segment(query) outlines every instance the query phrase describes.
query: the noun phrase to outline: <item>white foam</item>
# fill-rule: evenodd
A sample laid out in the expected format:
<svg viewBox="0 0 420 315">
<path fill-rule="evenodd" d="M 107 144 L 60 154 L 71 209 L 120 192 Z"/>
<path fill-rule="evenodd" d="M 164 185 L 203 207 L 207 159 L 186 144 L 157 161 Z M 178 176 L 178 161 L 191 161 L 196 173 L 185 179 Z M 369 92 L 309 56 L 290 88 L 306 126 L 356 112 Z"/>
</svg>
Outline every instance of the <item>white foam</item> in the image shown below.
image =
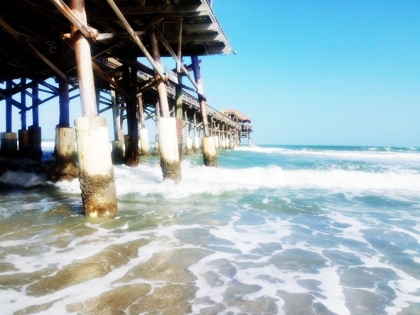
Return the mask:
<svg viewBox="0 0 420 315">
<path fill-rule="evenodd" d="M 264 168 L 258 167 L 243 169 L 236 169 L 210 168 L 192 165 L 186 160 L 182 164 L 182 180 L 179 184 L 175 184 L 171 181 L 163 181 L 160 166 L 141 165 L 134 168 L 123 166 L 114 167 L 117 193 L 119 197 L 132 192 L 143 196 L 157 194 L 169 199 L 179 199 L 198 194 L 219 195 L 226 192 L 232 192 L 238 190 L 256 190 L 262 188 L 288 188 L 307 189 L 311 188 L 350 192 L 354 191 L 363 192 L 367 191 L 381 193 L 390 193 L 394 191 L 415 194 L 420 193 L 420 174 L 408 171 L 377 173 L 336 169 L 324 170 L 285 170 L 275 166 Z M 78 180 L 71 182 L 64 182 L 55 184 L 66 192 L 80 193 Z"/>
<path fill-rule="evenodd" d="M 43 150 L 45 150 L 50 151 L 54 149 L 55 145 L 55 141 L 53 140 L 44 140 L 41 142 L 41 146 Z"/>
<path fill-rule="evenodd" d="M 45 185 L 46 183 L 46 176 L 33 173 L 28 173 L 21 171 L 7 171 L 1 176 L 0 177 L 0 182 L 6 184 L 14 186 L 26 187 L 25 188 L 34 186 L 39 185 Z"/>
<path fill-rule="evenodd" d="M 322 157 L 343 159 L 373 160 L 398 160 L 405 161 L 407 160 L 420 162 L 420 152 L 408 152 L 394 151 L 390 148 L 385 148 L 386 151 L 378 151 L 377 148 L 371 148 L 367 151 L 358 150 L 350 151 L 345 150 L 313 149 L 310 148 L 296 149 L 265 147 L 252 146 L 254 147 L 236 147 L 235 150 L 240 151 L 246 151 L 258 153 L 276 155 L 295 156 Z"/>
</svg>

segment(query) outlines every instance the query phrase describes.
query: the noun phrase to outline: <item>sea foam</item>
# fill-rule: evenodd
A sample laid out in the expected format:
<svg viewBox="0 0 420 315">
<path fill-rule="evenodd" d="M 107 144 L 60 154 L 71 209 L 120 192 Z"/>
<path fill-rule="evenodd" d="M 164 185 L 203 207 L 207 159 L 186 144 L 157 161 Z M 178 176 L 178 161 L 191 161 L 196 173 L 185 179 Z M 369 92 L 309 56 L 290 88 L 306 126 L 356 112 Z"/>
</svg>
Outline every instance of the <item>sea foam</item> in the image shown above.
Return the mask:
<svg viewBox="0 0 420 315">
<path fill-rule="evenodd" d="M 415 148 L 410 149 L 410 151 L 394 151 L 390 148 L 385 148 L 385 151 L 378 151 L 378 148 L 368 148 L 368 151 L 358 150 L 339 150 L 307 148 L 292 149 L 279 147 L 265 147 L 254 146 L 250 147 L 238 147 L 234 149 L 237 151 L 241 151 L 258 153 L 276 155 L 311 157 L 347 159 L 370 160 L 401 160 L 416 161 L 420 162 L 420 152 L 414 152 Z"/>
</svg>

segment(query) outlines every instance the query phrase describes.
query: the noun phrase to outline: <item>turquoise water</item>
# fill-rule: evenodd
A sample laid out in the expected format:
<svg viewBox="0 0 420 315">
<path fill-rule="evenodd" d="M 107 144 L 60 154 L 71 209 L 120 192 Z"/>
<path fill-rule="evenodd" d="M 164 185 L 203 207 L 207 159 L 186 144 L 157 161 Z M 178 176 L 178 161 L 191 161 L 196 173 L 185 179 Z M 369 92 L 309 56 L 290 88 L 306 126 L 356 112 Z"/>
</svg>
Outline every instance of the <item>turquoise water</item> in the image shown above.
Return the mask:
<svg viewBox="0 0 420 315">
<path fill-rule="evenodd" d="M 82 215 L 79 185 L 77 181 L 54 184 L 47 182 L 44 175 L 9 171 L 0 177 L 0 183 L 6 184 L 0 191 L 0 300 L 3 314 L 72 314 L 384 314 L 420 314 L 420 149 L 414 148 L 282 146 L 253 146 L 218 152 L 219 169 L 203 167 L 201 156 L 187 157 L 182 163 L 183 181 L 178 185 L 162 181 L 158 159 L 145 159 L 137 168 L 115 167 L 119 214 L 116 219 L 90 219 Z"/>
</svg>

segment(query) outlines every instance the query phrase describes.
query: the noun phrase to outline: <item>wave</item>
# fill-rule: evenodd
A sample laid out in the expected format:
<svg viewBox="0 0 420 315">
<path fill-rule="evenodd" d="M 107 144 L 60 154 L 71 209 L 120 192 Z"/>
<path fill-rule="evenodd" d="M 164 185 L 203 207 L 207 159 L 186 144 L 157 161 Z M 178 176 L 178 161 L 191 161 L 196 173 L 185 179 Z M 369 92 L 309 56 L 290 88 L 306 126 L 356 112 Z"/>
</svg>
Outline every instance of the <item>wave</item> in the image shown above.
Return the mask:
<svg viewBox="0 0 420 315">
<path fill-rule="evenodd" d="M 416 148 L 410 148 L 410 151 L 394 151 L 390 148 L 384 148 L 385 151 L 381 151 L 376 148 L 370 148 L 366 151 L 359 150 L 355 151 L 323 149 L 325 150 L 307 148 L 293 149 L 274 147 L 263 147 L 253 146 L 251 147 L 238 147 L 234 150 L 275 155 L 303 156 L 314 157 L 323 157 L 343 159 L 359 159 L 366 160 L 364 159 L 375 160 L 415 160 L 420 162 L 420 152 L 413 152 Z"/>
<path fill-rule="evenodd" d="M 409 170 L 390 171 L 383 173 L 371 173 L 359 171 L 337 169 L 321 170 L 284 170 L 280 167 L 274 166 L 266 168 L 257 167 L 244 169 L 237 169 L 209 168 L 202 166 L 191 165 L 188 161 L 183 161 L 182 170 L 183 179 L 180 184 L 175 184 L 171 181 L 162 181 L 161 168 L 157 165 L 151 166 L 141 165 L 135 168 L 120 166 L 115 167 L 115 173 L 117 192 L 119 196 L 133 193 L 145 196 L 150 195 L 158 195 L 171 199 L 178 199 L 198 194 L 220 195 L 224 193 L 240 190 L 248 190 L 253 191 L 266 188 L 271 189 L 291 188 L 298 189 L 318 189 L 347 192 L 357 191 L 361 192 L 368 191 L 380 193 L 386 193 L 394 191 L 401 193 L 420 193 L 420 174 Z M 57 183 L 58 187 L 69 192 L 80 192 L 78 181 Z"/>
<path fill-rule="evenodd" d="M 47 183 L 46 179 L 46 175 L 42 175 L 33 173 L 28 173 L 21 171 L 6 171 L 0 178 L 0 182 L 9 186 L 14 186 L 27 188 L 40 185 L 44 185 Z"/>
</svg>

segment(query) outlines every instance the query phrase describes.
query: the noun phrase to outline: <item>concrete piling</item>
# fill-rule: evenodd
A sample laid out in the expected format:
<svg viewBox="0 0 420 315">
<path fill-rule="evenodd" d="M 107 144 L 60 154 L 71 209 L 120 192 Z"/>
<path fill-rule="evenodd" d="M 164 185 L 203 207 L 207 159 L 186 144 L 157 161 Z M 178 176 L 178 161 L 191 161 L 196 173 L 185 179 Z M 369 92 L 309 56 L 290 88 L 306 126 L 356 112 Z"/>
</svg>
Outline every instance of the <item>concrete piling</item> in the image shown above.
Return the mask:
<svg viewBox="0 0 420 315">
<path fill-rule="evenodd" d="M 3 132 L 1 135 L 1 156 L 11 158 L 16 157 L 17 153 L 17 134 L 13 132 Z"/>
<path fill-rule="evenodd" d="M 141 152 L 141 155 L 144 156 L 150 156 L 150 147 L 148 134 L 148 130 L 145 128 L 141 128 L 140 131 Z"/>
<path fill-rule="evenodd" d="M 93 76 L 91 51 L 89 42 L 75 26 L 72 26 L 72 37 L 74 44 L 74 48 L 82 108 L 83 117 L 77 118 L 75 121 L 77 140 L 80 175 L 80 186 L 82 193 L 82 200 L 84 213 L 89 216 L 115 216 L 117 213 L 116 193 L 114 179 L 114 175 L 109 146 L 108 134 L 105 119 L 98 117 L 98 113 L 96 103 L 95 86 Z M 87 25 L 87 21 L 84 0 L 70 0 L 70 7 L 73 12 L 81 22 Z"/>
<path fill-rule="evenodd" d="M 109 148 L 108 134 L 105 119 L 101 117 L 81 117 L 75 119 L 75 125 L 77 137 L 78 156 L 80 173 L 80 184 L 82 192 L 82 201 L 85 214 L 92 217 L 101 216 L 115 216 L 117 212 L 116 191 L 114 181 L 114 173 Z"/>
<path fill-rule="evenodd" d="M 24 158 L 28 156 L 29 154 L 29 147 L 28 130 L 23 129 L 19 129 L 21 130 L 18 130 L 18 140 L 19 146 L 18 155 L 20 158 Z"/>
<path fill-rule="evenodd" d="M 41 128 L 39 125 L 39 108 L 38 104 L 39 100 L 39 91 L 38 84 L 35 84 L 32 89 L 32 93 L 33 97 L 32 102 L 32 115 L 33 125 L 28 127 L 28 140 L 29 154 L 29 158 L 39 161 L 42 157 L 42 135 Z"/>
<path fill-rule="evenodd" d="M 168 99 L 165 84 L 162 77 L 159 77 L 157 84 L 157 88 L 161 113 L 161 116 L 158 122 L 159 136 L 159 144 L 160 162 L 164 179 L 171 179 L 178 183 L 181 179 L 181 169 L 177 135 L 177 127 L 176 118 L 170 117 Z M 153 58 L 159 71 L 161 72 L 162 67 L 158 42 L 153 28 L 149 32 Z"/>
<path fill-rule="evenodd" d="M 47 174 L 48 180 L 55 182 L 66 180 L 70 181 L 74 179 L 79 177 L 79 171 L 76 165 L 74 129 L 69 127 L 56 127 L 55 146 L 55 163 L 52 167 L 48 169 Z"/>
<path fill-rule="evenodd" d="M 181 179 L 181 172 L 179 155 L 178 148 L 177 138 L 176 119 L 172 117 L 161 117 L 158 122 L 159 136 L 159 145 L 160 161 L 164 179 L 171 179 L 178 183 Z"/>
<path fill-rule="evenodd" d="M 204 164 L 207 166 L 217 166 L 217 158 L 214 139 L 211 135 L 208 124 L 207 107 L 205 101 L 201 76 L 198 57 L 193 55 L 191 58 L 195 80 L 198 88 L 198 98 L 200 106 L 201 114 L 202 114 L 203 130 L 203 144 L 205 143 L 206 145 L 202 147 L 203 151 Z M 207 158 L 211 159 L 206 161 L 206 157 Z M 206 139 L 210 137 L 212 139 Z"/>
<path fill-rule="evenodd" d="M 119 165 L 124 163 L 124 150 L 123 141 L 119 140 L 115 140 L 113 141 L 112 142 L 112 154 L 111 152 L 112 163 L 115 165 Z"/>
<path fill-rule="evenodd" d="M 113 164 L 117 165 L 123 163 L 125 155 L 124 152 L 124 143 L 123 141 L 124 137 L 123 132 L 121 128 L 121 121 L 119 105 L 118 101 L 119 97 L 118 93 L 111 89 L 112 112 L 113 117 L 114 135 L 114 141 L 112 141 L 112 151 L 111 156 Z"/>
<path fill-rule="evenodd" d="M 29 157 L 34 160 L 41 160 L 42 156 L 42 136 L 41 127 L 33 125 L 28 127 L 28 139 L 29 153 Z"/>
<path fill-rule="evenodd" d="M 206 166 L 217 167 L 218 165 L 216 149 L 214 142 L 214 137 L 203 137 L 202 141 L 202 145 L 204 158 L 204 163 Z"/>
<path fill-rule="evenodd" d="M 139 133 L 140 138 L 139 141 L 140 155 L 145 156 L 150 156 L 150 146 L 149 142 L 148 131 L 145 127 L 144 119 L 144 115 L 143 102 L 141 94 L 138 97 L 138 101 L 139 121 L 139 128 L 140 126 Z"/>
<path fill-rule="evenodd" d="M 160 155 L 159 150 L 159 133 L 158 124 L 158 120 L 156 121 L 155 134 L 155 141 L 154 145 L 153 156 L 158 156 Z"/>
</svg>

